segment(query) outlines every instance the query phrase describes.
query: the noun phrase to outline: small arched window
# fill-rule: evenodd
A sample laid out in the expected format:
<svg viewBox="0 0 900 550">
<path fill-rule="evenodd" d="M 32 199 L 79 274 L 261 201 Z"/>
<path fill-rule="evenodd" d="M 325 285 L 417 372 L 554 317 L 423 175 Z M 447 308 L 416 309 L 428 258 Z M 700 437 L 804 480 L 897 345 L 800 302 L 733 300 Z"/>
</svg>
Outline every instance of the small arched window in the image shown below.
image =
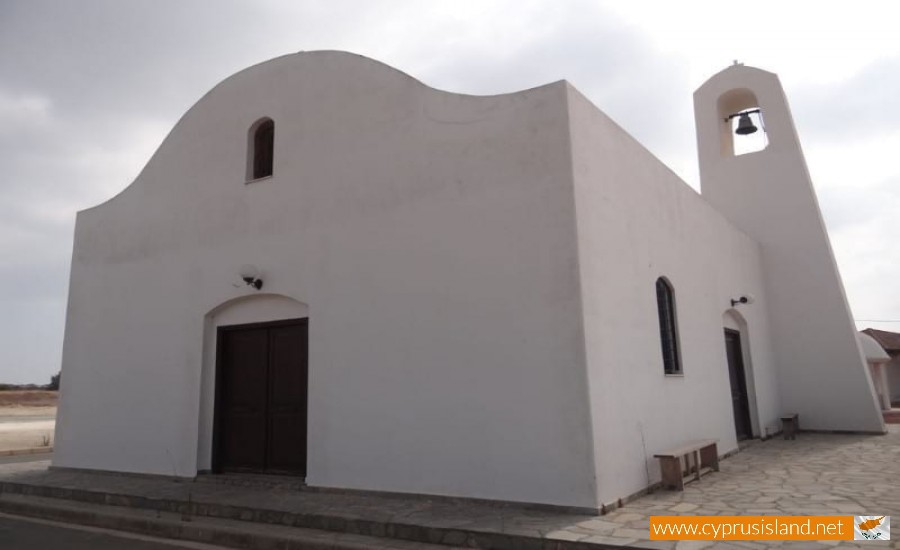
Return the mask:
<svg viewBox="0 0 900 550">
<path fill-rule="evenodd" d="M 273 172 L 274 148 L 274 121 L 268 118 L 262 118 L 251 126 L 248 137 L 248 162 L 247 177 L 249 181 L 272 176 Z"/>
<path fill-rule="evenodd" d="M 670 283 L 665 278 L 661 277 L 656 280 L 656 290 L 660 335 L 661 347 L 665 374 L 682 374 L 680 359 L 680 354 L 677 330 L 674 291 Z"/>
</svg>

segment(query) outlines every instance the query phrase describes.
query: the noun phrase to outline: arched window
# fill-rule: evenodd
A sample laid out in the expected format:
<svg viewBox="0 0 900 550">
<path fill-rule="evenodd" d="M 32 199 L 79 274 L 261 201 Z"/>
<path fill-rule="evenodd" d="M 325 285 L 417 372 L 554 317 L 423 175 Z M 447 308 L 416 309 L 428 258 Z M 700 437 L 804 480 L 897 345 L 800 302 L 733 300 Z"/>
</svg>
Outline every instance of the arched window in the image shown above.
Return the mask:
<svg viewBox="0 0 900 550">
<path fill-rule="evenodd" d="M 274 148 L 274 122 L 268 118 L 263 118 L 252 125 L 249 132 L 248 141 L 248 162 L 247 179 L 250 181 L 271 176 L 273 172 Z"/>
<path fill-rule="evenodd" d="M 656 289 L 661 347 L 665 374 L 682 374 L 677 330 L 674 291 L 670 283 L 665 278 L 661 277 L 656 280 Z"/>
</svg>

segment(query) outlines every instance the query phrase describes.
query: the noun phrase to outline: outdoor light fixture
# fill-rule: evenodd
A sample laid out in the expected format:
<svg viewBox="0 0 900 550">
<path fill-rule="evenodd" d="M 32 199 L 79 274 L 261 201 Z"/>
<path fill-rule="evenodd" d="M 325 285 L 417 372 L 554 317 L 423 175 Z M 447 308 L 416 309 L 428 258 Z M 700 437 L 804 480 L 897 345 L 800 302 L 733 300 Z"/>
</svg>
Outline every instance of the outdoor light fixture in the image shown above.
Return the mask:
<svg viewBox="0 0 900 550">
<path fill-rule="evenodd" d="M 753 113 L 761 113 L 760 109 L 755 109 L 732 114 L 725 118 L 725 122 L 730 122 L 734 117 L 739 117 L 738 127 L 736 128 L 735 133 L 739 135 L 747 135 L 755 133 L 758 129 L 753 123 L 749 115 Z"/>
<path fill-rule="evenodd" d="M 259 271 L 256 266 L 249 264 L 245 264 L 241 267 L 240 276 L 247 285 L 253 287 L 257 290 L 261 289 L 263 285 L 263 281 L 259 276 Z"/>
<path fill-rule="evenodd" d="M 748 294 L 742 296 L 737 299 L 731 299 L 731 303 L 732 307 L 741 304 L 746 304 L 748 305 L 754 303 L 755 300 L 753 296 Z"/>
</svg>

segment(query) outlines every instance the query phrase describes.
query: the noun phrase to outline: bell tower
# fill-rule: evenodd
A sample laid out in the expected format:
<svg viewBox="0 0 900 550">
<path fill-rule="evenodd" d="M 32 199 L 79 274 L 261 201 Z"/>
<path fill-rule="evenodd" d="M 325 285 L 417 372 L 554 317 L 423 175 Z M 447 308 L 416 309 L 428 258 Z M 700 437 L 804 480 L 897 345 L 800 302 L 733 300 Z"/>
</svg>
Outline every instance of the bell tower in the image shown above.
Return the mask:
<svg viewBox="0 0 900 550">
<path fill-rule="evenodd" d="M 774 357 L 779 374 L 783 412 L 799 412 L 802 427 L 810 429 L 884 432 L 884 423 L 875 400 L 870 377 L 856 338 L 856 331 L 784 91 L 775 74 L 736 63 L 707 80 L 694 95 L 702 196 L 723 215 L 760 244 Z M 751 111 L 749 123 L 765 133 L 765 147 L 752 153 L 735 154 L 736 141 L 747 138 L 733 131 L 733 118 L 738 117 L 742 133 L 753 132 L 742 114 Z"/>
</svg>

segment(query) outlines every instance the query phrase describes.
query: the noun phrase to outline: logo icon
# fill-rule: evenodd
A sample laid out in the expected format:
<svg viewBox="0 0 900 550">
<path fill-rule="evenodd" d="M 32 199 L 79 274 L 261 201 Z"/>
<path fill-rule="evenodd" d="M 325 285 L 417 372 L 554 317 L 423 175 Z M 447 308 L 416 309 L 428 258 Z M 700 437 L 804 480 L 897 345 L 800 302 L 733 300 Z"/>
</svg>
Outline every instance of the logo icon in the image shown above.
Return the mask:
<svg viewBox="0 0 900 550">
<path fill-rule="evenodd" d="M 854 516 L 854 540 L 890 540 L 890 516 Z"/>
</svg>

